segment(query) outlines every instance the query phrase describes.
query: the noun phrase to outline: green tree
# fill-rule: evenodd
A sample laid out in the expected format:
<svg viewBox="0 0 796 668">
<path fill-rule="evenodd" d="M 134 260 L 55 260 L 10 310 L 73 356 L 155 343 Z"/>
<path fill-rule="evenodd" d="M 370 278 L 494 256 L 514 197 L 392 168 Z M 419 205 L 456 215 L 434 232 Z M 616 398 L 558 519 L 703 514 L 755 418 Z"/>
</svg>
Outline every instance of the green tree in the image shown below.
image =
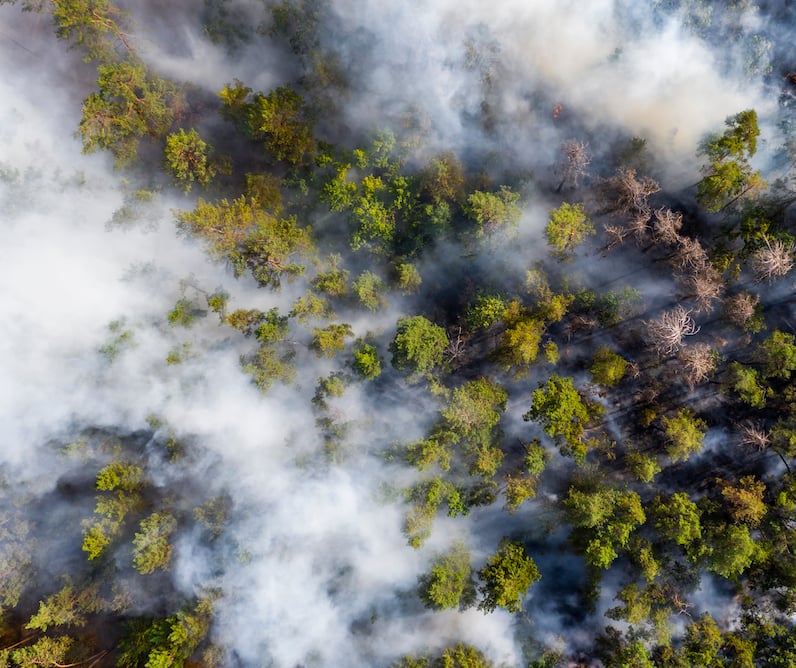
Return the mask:
<svg viewBox="0 0 796 668">
<path fill-rule="evenodd" d="M 757 116 L 755 110 L 746 110 L 726 119 L 727 130 L 721 135 L 714 135 L 704 142 L 700 148 L 700 152 L 706 155 L 710 162 L 702 169 L 706 176 L 699 182 L 697 198 L 709 211 L 719 211 L 729 206 L 745 195 L 765 187 L 759 172 L 752 170 L 748 161 L 756 153 L 756 139 L 760 133 L 757 122 Z"/>
<path fill-rule="evenodd" d="M 476 297 L 468 306 L 465 312 L 465 320 L 469 329 L 473 330 L 481 328 L 486 328 L 503 318 L 507 307 L 507 302 L 503 297 L 497 294 L 485 293 L 480 293 Z"/>
<path fill-rule="evenodd" d="M 489 557 L 486 564 L 477 574 L 483 583 L 479 588 L 482 598 L 478 605 L 479 609 L 485 612 L 492 612 L 499 606 L 511 612 L 519 612 L 521 608 L 522 598 L 534 583 L 540 579 L 540 574 L 534 561 L 527 554 L 522 544 L 504 539 L 496 553 Z"/>
<path fill-rule="evenodd" d="M 108 465 L 99 471 L 96 478 L 96 489 L 103 493 L 96 497 L 95 515 L 93 519 L 84 521 L 84 537 L 82 548 L 87 553 L 90 560 L 98 558 L 113 540 L 120 535 L 126 515 L 140 506 L 144 474 L 141 468 L 128 462 L 116 461 Z"/>
<path fill-rule="evenodd" d="M 463 609 L 474 604 L 476 594 L 471 565 L 471 555 L 463 543 L 455 543 L 450 551 L 439 556 L 434 562 L 429 572 L 420 578 L 420 595 L 427 606 L 435 609 L 458 608 Z"/>
<path fill-rule="evenodd" d="M 447 648 L 439 655 L 435 657 L 423 656 L 405 656 L 392 664 L 390 668 L 493 668 L 493 664 L 487 660 L 479 650 L 471 646 L 459 643 L 455 646 Z"/>
<path fill-rule="evenodd" d="M 327 259 L 323 265 L 324 270 L 320 272 L 310 282 L 313 288 L 318 291 L 327 294 L 332 297 L 342 297 L 346 295 L 349 289 L 348 282 L 349 271 L 341 268 L 342 257 L 338 254 L 332 254 Z"/>
<path fill-rule="evenodd" d="M 353 365 L 354 369 L 359 375 L 368 380 L 373 380 L 381 374 L 381 361 L 375 347 L 360 340 L 355 347 L 353 354 L 354 356 Z"/>
<path fill-rule="evenodd" d="M 617 557 L 619 549 L 627 549 L 632 532 L 646 521 L 640 498 L 635 492 L 602 488 L 594 485 L 587 485 L 582 489 L 572 486 L 563 503 L 568 519 L 578 530 L 573 537 L 577 543 L 584 547 L 584 554 L 588 563 L 597 568 L 608 568 Z"/>
<path fill-rule="evenodd" d="M 651 509 L 655 528 L 664 539 L 672 541 L 683 547 L 690 558 L 696 558 L 702 551 L 702 536 L 700 520 L 701 512 L 696 504 L 692 502 L 685 492 L 676 492 L 666 499 L 660 496 L 656 498 L 652 504 Z"/>
<path fill-rule="evenodd" d="M 527 371 L 529 366 L 537 359 L 541 342 L 545 329 L 544 322 L 534 318 L 522 317 L 506 328 L 498 352 L 498 357 L 504 367 L 508 369 L 513 368 L 519 372 Z"/>
<path fill-rule="evenodd" d="M 30 629 L 35 629 L 46 632 L 50 626 L 66 627 L 81 627 L 85 625 L 87 613 L 97 612 L 100 608 L 96 586 L 89 586 L 77 588 L 70 583 L 66 585 L 54 594 L 39 602 L 39 611 L 31 617 L 25 628 Z"/>
<path fill-rule="evenodd" d="M 278 160 L 287 162 L 294 165 L 302 165 L 307 163 L 315 156 L 316 148 L 309 111 L 302 97 L 289 86 L 278 87 L 267 94 L 255 93 L 236 79 L 232 84 L 227 84 L 219 95 L 222 102 L 222 114 L 234 122 L 254 140 L 263 142 L 264 147 Z"/>
<path fill-rule="evenodd" d="M 335 323 L 322 328 L 315 328 L 311 346 L 319 356 L 327 357 L 331 358 L 345 349 L 345 338 L 353 336 L 353 332 L 351 326 L 346 323 Z"/>
<path fill-rule="evenodd" d="M 790 379 L 792 371 L 796 370 L 796 336 L 779 331 L 775 331 L 760 344 L 756 352 L 756 357 L 762 365 L 762 372 L 765 378 Z"/>
<path fill-rule="evenodd" d="M 576 204 L 562 203 L 558 208 L 551 211 L 545 231 L 546 240 L 556 253 L 564 255 L 570 252 L 585 240 L 587 236 L 595 233 L 594 227 L 588 217 L 582 204 Z"/>
<path fill-rule="evenodd" d="M 624 376 L 626 372 L 628 364 L 626 360 L 606 347 L 602 347 L 595 353 L 592 366 L 590 370 L 591 375 L 594 382 L 608 387 L 616 385 Z"/>
<path fill-rule="evenodd" d="M 732 579 L 739 577 L 745 570 L 749 568 L 758 554 L 758 548 L 751 536 L 747 525 L 720 525 L 709 532 L 707 538 L 710 549 L 707 568 L 725 578 Z"/>
<path fill-rule="evenodd" d="M 502 186 L 498 192 L 475 191 L 467 199 L 467 212 L 476 225 L 475 233 L 476 237 L 490 236 L 499 230 L 510 230 L 517 227 L 523 210 L 519 207 L 520 194 L 513 192 L 508 186 Z"/>
<path fill-rule="evenodd" d="M 353 283 L 352 288 L 362 305 L 369 310 L 373 312 L 379 311 L 387 306 L 387 300 L 383 294 L 385 287 L 384 281 L 376 274 L 367 270 L 360 274 Z"/>
<path fill-rule="evenodd" d="M 745 366 L 734 360 L 727 368 L 726 374 L 724 378 L 724 384 L 738 394 L 741 400 L 753 408 L 764 408 L 769 391 L 765 384 L 760 381 L 758 371 L 750 367 Z"/>
<path fill-rule="evenodd" d="M 435 477 L 416 484 L 406 491 L 407 500 L 410 504 L 410 508 L 405 517 L 404 526 L 404 532 L 411 547 L 418 548 L 430 536 L 433 520 L 440 506 L 445 502 L 448 516 L 453 517 L 467 512 L 461 493 L 451 482 Z"/>
<path fill-rule="evenodd" d="M 725 484 L 721 489 L 721 493 L 732 520 L 737 523 L 744 523 L 752 527 L 759 525 L 767 511 L 767 507 L 764 498 L 766 487 L 765 483 L 751 475 L 742 477 L 736 485 Z"/>
<path fill-rule="evenodd" d="M 110 150 L 119 166 L 127 165 L 136 158 L 140 138 L 145 137 L 161 140 L 170 129 L 178 109 L 184 104 L 179 90 L 173 83 L 151 75 L 141 63 L 121 62 L 98 67 L 98 91 L 89 95 L 83 105 L 79 131 L 82 140 L 84 152 L 89 153 L 99 149 Z"/>
<path fill-rule="evenodd" d="M 196 183 L 206 187 L 215 176 L 215 169 L 208 159 L 209 147 L 201 138 L 197 131 L 192 128 L 186 132 L 182 127 L 178 132 L 169 134 L 166 138 L 164 153 L 166 169 L 172 176 L 175 182 L 183 188 L 186 193 L 190 192 L 192 185 Z"/>
<path fill-rule="evenodd" d="M 415 294 L 419 289 L 422 282 L 422 278 L 415 264 L 405 262 L 398 265 L 396 269 L 396 277 L 398 287 L 404 295 L 408 295 Z"/>
<path fill-rule="evenodd" d="M 73 48 L 78 48 L 84 52 L 84 62 L 95 60 L 105 63 L 117 60 L 116 45 L 121 45 L 129 54 L 133 53 L 130 37 L 125 29 L 128 16 L 107 0 L 50 0 L 51 13 L 58 37 L 71 42 Z M 23 4 L 23 10 L 31 9 L 40 10 L 45 3 L 40 0 L 27 0 Z"/>
<path fill-rule="evenodd" d="M 168 513 L 155 512 L 140 522 L 140 531 L 135 534 L 133 541 L 133 565 L 140 574 L 152 574 L 156 569 L 166 570 L 171 560 L 172 548 L 170 541 L 171 536 L 177 528 L 177 521 L 174 516 Z"/>
<path fill-rule="evenodd" d="M 666 440 L 666 452 L 673 461 L 685 461 L 693 454 L 701 450 L 707 425 L 702 419 L 698 418 L 689 409 L 680 409 L 674 417 L 662 417 Z"/>
<path fill-rule="evenodd" d="M 180 212 L 177 216 L 178 227 L 203 239 L 208 243 L 211 254 L 216 258 L 229 260 L 237 276 L 248 270 L 263 285 L 278 286 L 283 277 L 291 278 L 304 272 L 305 266 L 292 260 L 297 256 L 312 253 L 313 247 L 309 229 L 297 227 L 296 218 L 279 219 L 259 208 L 254 200 L 240 197 L 231 202 L 225 199 L 210 203 L 200 199 L 192 212 Z"/>
<path fill-rule="evenodd" d="M 416 374 L 424 374 L 430 372 L 442 363 L 445 350 L 449 342 L 445 330 L 431 322 L 423 316 L 401 317 L 397 323 L 397 331 L 390 348 L 392 355 L 392 364 L 396 369 Z"/>
<path fill-rule="evenodd" d="M 525 421 L 535 420 L 542 424 L 547 434 L 556 439 L 564 448 L 564 452 L 574 454 L 577 460 L 582 460 L 585 456 L 585 447 L 582 440 L 586 425 L 594 416 L 596 409 L 587 405 L 576 388 L 571 378 L 551 375 L 543 386 L 533 392 L 531 409 L 522 416 Z"/>
</svg>

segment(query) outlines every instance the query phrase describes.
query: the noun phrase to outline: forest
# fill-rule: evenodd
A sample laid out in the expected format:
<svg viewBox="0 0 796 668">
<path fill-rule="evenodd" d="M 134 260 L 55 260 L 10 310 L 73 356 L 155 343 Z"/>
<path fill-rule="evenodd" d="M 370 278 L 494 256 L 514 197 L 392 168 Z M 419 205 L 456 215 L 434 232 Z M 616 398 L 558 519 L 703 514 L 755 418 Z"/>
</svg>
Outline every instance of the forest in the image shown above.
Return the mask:
<svg viewBox="0 0 796 668">
<path fill-rule="evenodd" d="M 521 0 L 397 3 L 356 0 L 0 0 L 0 221 L 5 229 L 0 274 L 0 667 L 195 668 L 655 668 L 796 666 L 796 22 L 796 7 L 787 0 Z"/>
</svg>

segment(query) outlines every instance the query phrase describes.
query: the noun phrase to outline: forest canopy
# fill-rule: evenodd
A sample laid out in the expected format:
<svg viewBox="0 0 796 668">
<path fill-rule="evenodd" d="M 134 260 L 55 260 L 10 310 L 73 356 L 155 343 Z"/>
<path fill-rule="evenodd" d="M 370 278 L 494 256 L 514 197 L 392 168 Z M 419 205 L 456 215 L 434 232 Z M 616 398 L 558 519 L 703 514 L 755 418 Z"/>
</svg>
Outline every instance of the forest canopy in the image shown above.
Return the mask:
<svg viewBox="0 0 796 668">
<path fill-rule="evenodd" d="M 0 82 L 11 103 L 0 115 L 10 150 L 0 161 L 0 204 L 10 232 L 0 312 L 9 326 L 0 361 L 8 370 L 0 402 L 9 429 L 0 465 L 0 666 L 172 666 L 470 666 L 793 666 L 796 662 L 796 342 L 792 272 L 796 255 L 796 53 L 790 40 L 796 12 L 787 2 L 643 1 L 631 12 L 584 6 L 577 14 L 546 2 L 456 11 L 435 0 L 412 9 L 334 0 L 209 1 L 202 3 L 114 3 L 109 0 L 0 0 L 0 51 L 10 63 Z"/>
</svg>

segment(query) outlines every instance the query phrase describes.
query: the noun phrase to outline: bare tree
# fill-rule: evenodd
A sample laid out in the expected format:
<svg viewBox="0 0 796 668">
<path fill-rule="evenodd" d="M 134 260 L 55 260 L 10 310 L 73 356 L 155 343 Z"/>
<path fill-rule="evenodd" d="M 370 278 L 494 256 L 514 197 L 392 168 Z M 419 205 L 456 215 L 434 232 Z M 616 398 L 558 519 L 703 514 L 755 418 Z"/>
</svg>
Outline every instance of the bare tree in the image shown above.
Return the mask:
<svg viewBox="0 0 796 668">
<path fill-rule="evenodd" d="M 726 299 L 724 306 L 725 315 L 730 322 L 736 326 L 743 327 L 754 317 L 757 306 L 759 302 L 759 296 L 743 292 L 732 296 Z"/>
<path fill-rule="evenodd" d="M 634 215 L 643 214 L 648 218 L 650 214 L 650 208 L 648 202 L 649 196 L 660 190 L 660 185 L 650 177 L 637 178 L 635 170 L 630 168 L 619 168 L 615 176 L 604 180 L 600 188 L 602 195 L 612 209 L 620 212 Z"/>
<path fill-rule="evenodd" d="M 761 451 L 767 448 L 770 442 L 769 434 L 765 431 L 761 423 L 755 423 L 751 421 L 747 421 L 737 425 L 740 432 L 741 440 L 741 444 Z"/>
<path fill-rule="evenodd" d="M 676 270 L 697 272 L 704 271 L 709 265 L 709 258 L 707 253 L 698 240 L 687 237 L 679 237 L 677 247 L 671 258 L 671 261 Z"/>
<path fill-rule="evenodd" d="M 686 375 L 686 380 L 691 389 L 708 379 L 711 374 L 715 371 L 717 364 L 717 355 L 710 345 L 703 343 L 698 343 L 694 345 L 685 347 L 678 353 L 678 359 L 682 362 Z"/>
<path fill-rule="evenodd" d="M 567 182 L 571 182 L 574 188 L 577 188 L 579 179 L 587 174 L 587 168 L 591 161 L 591 157 L 587 151 L 588 144 L 574 139 L 570 139 L 561 144 L 561 157 L 557 171 L 562 174 L 562 179 L 555 192 L 560 192 Z"/>
<path fill-rule="evenodd" d="M 786 244 L 780 240 L 770 240 L 766 237 L 765 246 L 757 250 L 751 257 L 751 265 L 758 283 L 766 280 L 770 282 L 777 278 L 785 276 L 793 267 L 793 244 Z"/>
<path fill-rule="evenodd" d="M 647 342 L 661 357 L 672 355 L 682 347 L 683 338 L 697 333 L 699 328 L 691 316 L 690 311 L 681 306 L 677 306 L 673 309 L 665 312 L 657 319 L 644 321 L 647 331 Z"/>
<path fill-rule="evenodd" d="M 683 282 L 686 293 L 685 297 L 692 298 L 696 301 L 695 313 L 700 313 L 710 311 L 715 300 L 720 299 L 723 286 L 720 275 L 711 265 L 705 265 L 702 269 L 689 274 L 685 278 Z"/>
<path fill-rule="evenodd" d="M 656 210 L 652 226 L 654 240 L 658 243 L 677 244 L 681 238 L 679 233 L 683 223 L 682 214 L 674 212 L 667 208 L 663 207 Z"/>
<path fill-rule="evenodd" d="M 456 335 L 454 336 L 448 335 L 449 342 L 444 352 L 445 358 L 455 365 L 464 363 L 466 356 L 466 346 L 468 337 L 462 334 L 462 327 L 457 327 Z"/>
<path fill-rule="evenodd" d="M 603 250 L 610 250 L 624 243 L 625 237 L 632 233 L 631 231 L 620 225 L 603 225 L 604 229 L 608 238 L 608 240 Z"/>
</svg>

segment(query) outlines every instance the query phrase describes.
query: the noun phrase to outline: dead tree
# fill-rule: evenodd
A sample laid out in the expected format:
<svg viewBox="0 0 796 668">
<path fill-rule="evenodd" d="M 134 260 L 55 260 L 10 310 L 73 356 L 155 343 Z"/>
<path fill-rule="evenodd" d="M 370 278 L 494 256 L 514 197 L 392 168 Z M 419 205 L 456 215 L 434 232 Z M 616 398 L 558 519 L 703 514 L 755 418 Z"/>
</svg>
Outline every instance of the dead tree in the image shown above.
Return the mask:
<svg viewBox="0 0 796 668">
<path fill-rule="evenodd" d="M 751 258 L 751 266 L 757 282 L 770 281 L 784 276 L 793 268 L 793 244 L 786 244 L 780 240 L 771 240 L 765 238 L 765 246 L 754 252 Z"/>
<path fill-rule="evenodd" d="M 678 353 L 678 359 L 682 362 L 685 373 L 686 381 L 691 389 L 697 385 L 707 380 L 715 370 L 717 365 L 717 356 L 713 349 L 707 344 L 703 343 L 698 343 L 694 345 L 685 347 Z"/>
<path fill-rule="evenodd" d="M 660 185 L 653 179 L 649 177 L 637 178 L 635 170 L 630 168 L 619 168 L 615 176 L 604 180 L 600 187 L 601 194 L 612 210 L 636 216 L 640 214 L 648 218 L 651 212 L 648 202 L 648 197 L 660 190 Z"/>
<path fill-rule="evenodd" d="M 603 225 L 604 229 L 608 238 L 604 250 L 610 250 L 623 244 L 625 237 L 632 233 L 630 230 L 620 225 Z"/>
<path fill-rule="evenodd" d="M 755 423 L 751 421 L 747 421 L 737 425 L 741 438 L 741 444 L 745 446 L 754 448 L 760 451 L 765 450 L 770 443 L 770 437 L 763 427 L 761 423 Z"/>
<path fill-rule="evenodd" d="M 698 240 L 687 237 L 679 237 L 676 250 L 671 258 L 671 262 L 675 269 L 682 271 L 700 272 L 705 270 L 709 265 L 709 258 L 707 253 Z"/>
<path fill-rule="evenodd" d="M 655 320 L 644 321 L 647 330 L 646 335 L 648 344 L 656 351 L 659 356 L 664 357 L 674 354 L 682 347 L 683 338 L 697 334 L 699 329 L 692 317 L 690 311 L 681 306 L 677 306 L 673 309 L 665 312 Z"/>
<path fill-rule="evenodd" d="M 732 296 L 726 299 L 724 305 L 724 312 L 727 319 L 733 324 L 742 328 L 755 316 L 756 308 L 759 302 L 759 297 L 749 293 L 743 292 Z"/>
<path fill-rule="evenodd" d="M 574 188 L 578 187 L 579 179 L 587 174 L 587 168 L 591 161 L 591 157 L 587 151 L 588 144 L 574 139 L 570 139 L 561 144 L 561 157 L 557 171 L 561 174 L 562 178 L 556 190 L 558 194 L 567 182 L 571 182 Z"/>
<path fill-rule="evenodd" d="M 693 272 L 689 274 L 684 278 L 683 283 L 685 290 L 685 297 L 696 300 L 695 312 L 700 313 L 710 311 L 714 301 L 720 299 L 723 287 L 720 275 L 711 265 L 706 264 L 702 269 Z"/>
<path fill-rule="evenodd" d="M 653 238 L 656 243 L 663 243 L 673 245 L 678 243 L 681 238 L 679 233 L 683 223 L 682 214 L 674 212 L 667 208 L 663 207 L 656 210 L 652 226 Z"/>
</svg>

